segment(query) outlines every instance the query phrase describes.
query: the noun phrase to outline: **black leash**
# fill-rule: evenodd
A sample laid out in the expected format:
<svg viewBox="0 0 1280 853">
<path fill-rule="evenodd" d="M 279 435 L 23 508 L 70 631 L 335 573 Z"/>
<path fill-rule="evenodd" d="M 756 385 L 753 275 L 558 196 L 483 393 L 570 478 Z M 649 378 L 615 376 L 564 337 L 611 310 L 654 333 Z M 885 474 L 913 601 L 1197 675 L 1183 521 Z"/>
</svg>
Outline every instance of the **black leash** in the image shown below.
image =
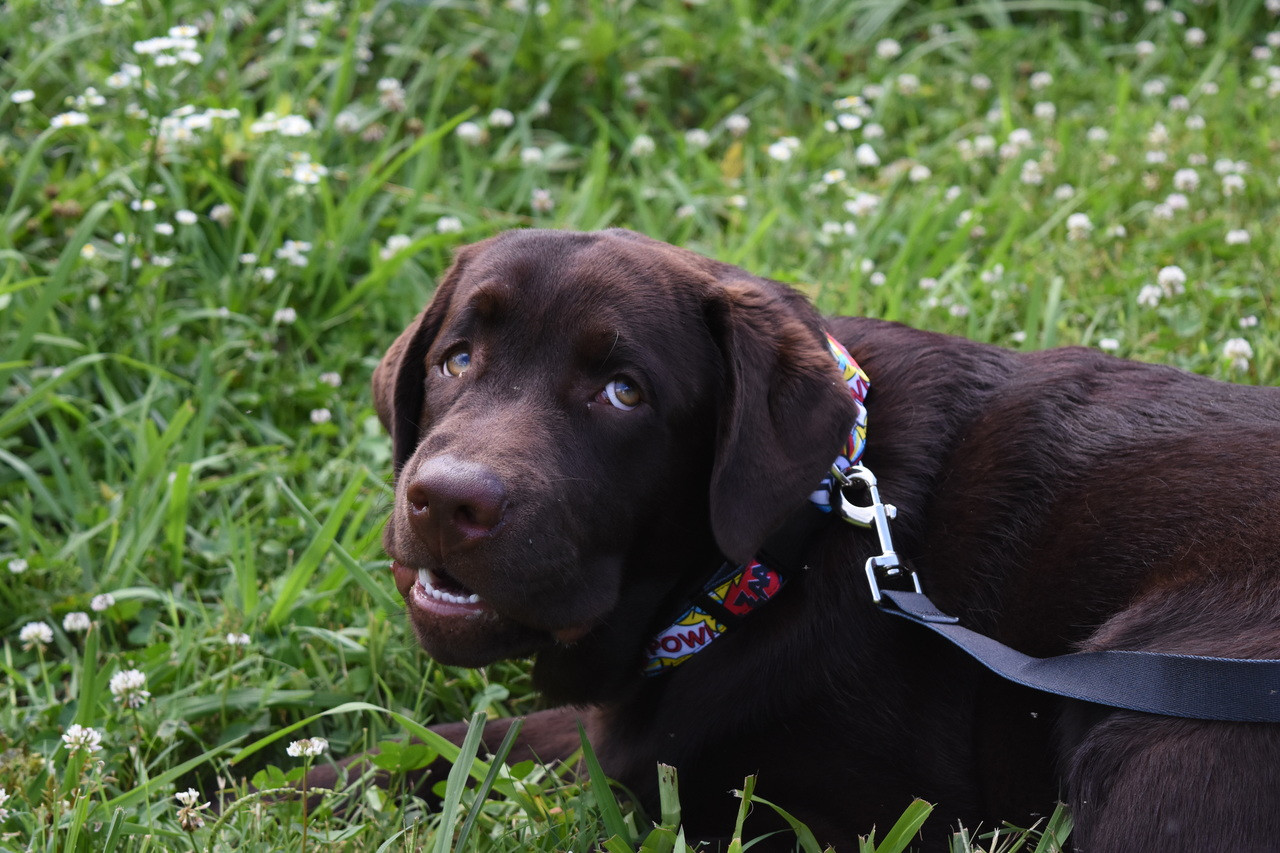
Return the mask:
<svg viewBox="0 0 1280 853">
<path fill-rule="evenodd" d="M 919 624 L 944 637 L 994 673 L 1006 679 L 1037 690 L 1107 706 L 1183 718 L 1245 722 L 1280 722 L 1280 660 L 1221 658 L 1139 651 L 1110 650 L 1073 653 L 1044 658 L 1031 657 L 960 625 L 957 618 L 941 612 L 925 594 L 915 592 L 883 590 L 881 594 L 892 606 L 884 606 L 885 612 Z"/>
<path fill-rule="evenodd" d="M 866 571 L 873 599 L 887 613 L 914 622 L 942 636 L 997 675 L 1032 689 L 1102 705 L 1173 717 L 1243 722 L 1280 722 L 1280 660 L 1223 658 L 1141 651 L 1105 650 L 1038 658 L 1023 654 L 989 637 L 961 626 L 958 619 L 943 612 L 923 593 L 914 572 L 901 565 L 889 536 L 888 521 L 896 512 L 880 500 L 873 474 L 857 465 L 841 474 L 843 482 L 838 494 L 842 517 L 853 524 L 876 531 L 884 553 L 867 560 Z M 853 504 L 843 495 L 846 487 L 863 487 L 871 501 L 866 505 Z M 881 581 L 909 581 L 915 591 L 880 589 Z"/>
</svg>

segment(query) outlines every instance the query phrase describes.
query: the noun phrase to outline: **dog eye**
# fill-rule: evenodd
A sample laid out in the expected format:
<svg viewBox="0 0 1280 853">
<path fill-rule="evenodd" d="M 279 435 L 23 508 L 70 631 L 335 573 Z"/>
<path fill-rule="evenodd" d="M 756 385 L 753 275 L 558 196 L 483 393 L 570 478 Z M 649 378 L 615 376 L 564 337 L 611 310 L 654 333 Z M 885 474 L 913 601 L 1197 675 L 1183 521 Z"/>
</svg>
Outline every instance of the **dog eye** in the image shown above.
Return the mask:
<svg viewBox="0 0 1280 853">
<path fill-rule="evenodd" d="M 629 411 L 637 407 L 642 400 L 640 390 L 625 377 L 616 377 L 606 384 L 602 393 L 609 403 L 616 408 L 625 411 Z"/>
<path fill-rule="evenodd" d="M 454 377 L 460 376 L 470 368 L 471 364 L 471 356 L 469 350 L 465 349 L 458 349 L 449 355 L 444 361 L 441 366 L 442 373 L 447 376 Z"/>
</svg>

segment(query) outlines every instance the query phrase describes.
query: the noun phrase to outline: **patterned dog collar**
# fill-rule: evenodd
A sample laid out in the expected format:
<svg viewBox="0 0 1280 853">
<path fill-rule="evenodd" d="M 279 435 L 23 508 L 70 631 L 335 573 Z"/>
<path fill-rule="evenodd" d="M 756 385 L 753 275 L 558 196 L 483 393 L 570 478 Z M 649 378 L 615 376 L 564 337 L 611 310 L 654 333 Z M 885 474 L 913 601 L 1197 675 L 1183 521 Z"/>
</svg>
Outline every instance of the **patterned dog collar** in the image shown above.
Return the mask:
<svg viewBox="0 0 1280 853">
<path fill-rule="evenodd" d="M 705 648 L 716 638 L 774 597 L 786 583 L 786 576 L 757 559 L 744 565 L 724 564 L 693 599 L 689 608 L 648 644 L 643 672 L 648 676 L 654 676 L 680 665 Z M 856 419 L 843 448 L 833 464 L 834 469 L 843 471 L 859 463 L 865 447 L 867 423 L 865 400 L 871 384 L 867 375 L 839 342 L 827 333 L 828 347 L 839 368 L 856 406 Z M 823 512 L 831 513 L 830 497 L 834 487 L 834 474 L 828 474 L 809 498 L 811 504 Z"/>
</svg>

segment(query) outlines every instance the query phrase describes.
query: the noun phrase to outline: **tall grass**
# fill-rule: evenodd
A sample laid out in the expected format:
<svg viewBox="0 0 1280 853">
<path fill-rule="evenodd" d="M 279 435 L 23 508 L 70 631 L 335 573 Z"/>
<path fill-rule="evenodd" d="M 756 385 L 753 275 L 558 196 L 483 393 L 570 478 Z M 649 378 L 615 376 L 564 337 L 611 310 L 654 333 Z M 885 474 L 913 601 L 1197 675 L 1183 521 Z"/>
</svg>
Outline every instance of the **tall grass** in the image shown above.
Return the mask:
<svg viewBox="0 0 1280 853">
<path fill-rule="evenodd" d="M 522 664 L 458 671 L 425 660 L 405 631 L 378 545 L 389 500 L 389 452 L 365 388 L 381 351 L 426 300 L 456 246 L 506 228 L 628 226 L 795 284 L 827 311 L 872 314 L 1020 348 L 1080 343 L 1246 383 L 1280 380 L 1275 293 L 1280 81 L 1277 3 L 1154 2 L 1115 9 L 1074 0 L 713 2 L 670 0 L 511 0 L 164 3 L 8 0 L 0 12 L 0 519 L 0 847 L 21 850 L 289 849 L 682 850 L 676 779 L 663 775 L 664 814 L 639 816 L 602 779 L 526 764 L 506 769 L 477 755 L 476 743 L 386 748 L 387 770 L 410 769 L 439 754 L 459 760 L 436 813 L 392 792 L 370 795 L 345 815 L 247 796 L 216 820 L 198 806 L 238 779 L 277 788 L 302 772 L 285 745 L 303 736 L 328 738 L 326 760 L 418 731 L 425 722 L 524 712 L 537 707 Z M 956 833 L 954 850 L 1057 849 L 1070 818 L 1058 812 L 1043 836 L 978 827 Z M 903 849 L 928 807 L 903 802 L 904 820 L 865 849 Z M 69 750 L 63 740 L 74 724 L 102 735 L 97 750 Z"/>
</svg>

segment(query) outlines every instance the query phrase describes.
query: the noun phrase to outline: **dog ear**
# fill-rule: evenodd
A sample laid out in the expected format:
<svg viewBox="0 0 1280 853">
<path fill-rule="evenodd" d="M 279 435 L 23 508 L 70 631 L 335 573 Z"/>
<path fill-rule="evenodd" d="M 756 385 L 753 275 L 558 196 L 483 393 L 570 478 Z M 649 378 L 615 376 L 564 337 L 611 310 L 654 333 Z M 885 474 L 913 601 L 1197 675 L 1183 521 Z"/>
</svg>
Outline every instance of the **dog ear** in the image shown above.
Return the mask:
<svg viewBox="0 0 1280 853">
<path fill-rule="evenodd" d="M 424 400 L 426 372 L 426 355 L 448 313 L 450 299 L 470 255 L 468 246 L 457 252 L 453 263 L 437 287 L 430 303 L 393 342 L 374 371 L 372 378 L 372 391 L 375 408 L 380 420 L 392 439 L 393 453 L 393 470 L 398 473 L 414 452 L 424 425 L 420 423 Z"/>
<path fill-rule="evenodd" d="M 828 349 L 818 315 L 801 295 L 778 283 L 759 279 L 735 279 L 720 286 L 706 305 L 708 324 L 722 352 L 727 393 L 721 408 L 710 496 L 711 523 L 717 544 L 726 556 L 740 564 L 749 561 L 767 538 L 816 489 L 847 438 L 856 417 L 856 406 Z"/>
</svg>

